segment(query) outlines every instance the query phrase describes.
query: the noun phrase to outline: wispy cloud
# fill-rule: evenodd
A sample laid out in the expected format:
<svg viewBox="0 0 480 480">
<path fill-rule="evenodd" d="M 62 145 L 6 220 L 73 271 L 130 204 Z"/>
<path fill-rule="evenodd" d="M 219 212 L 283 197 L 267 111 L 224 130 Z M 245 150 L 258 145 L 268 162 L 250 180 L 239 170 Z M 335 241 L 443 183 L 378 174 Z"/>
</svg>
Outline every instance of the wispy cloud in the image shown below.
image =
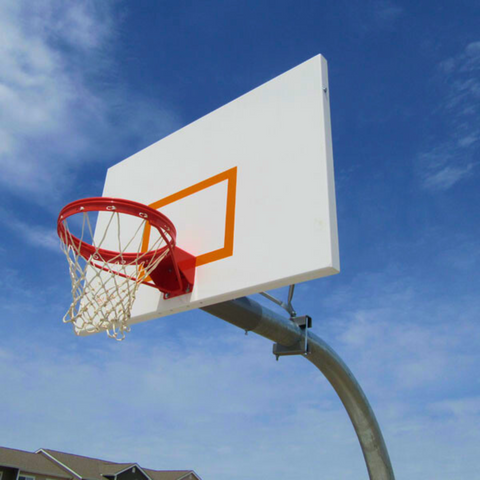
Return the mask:
<svg viewBox="0 0 480 480">
<path fill-rule="evenodd" d="M 363 2 L 348 2 L 348 8 L 345 13 L 350 15 L 354 29 L 364 34 L 372 32 L 382 32 L 394 30 L 398 25 L 399 20 L 404 16 L 405 12 L 404 8 L 397 2 L 390 0 L 370 0 Z"/>
<path fill-rule="evenodd" d="M 472 385 L 480 358 L 478 347 L 480 332 L 477 319 L 480 303 L 476 294 L 442 295 L 434 280 L 425 282 L 424 273 L 408 273 L 407 269 L 390 268 L 378 273 L 364 273 L 350 282 L 337 296 L 329 297 L 325 302 L 324 308 L 332 313 L 326 314 L 330 328 L 324 326 L 323 331 L 328 331 L 327 338 L 334 339 L 334 346 L 344 357 L 361 383 L 374 407 L 384 432 L 397 476 L 413 478 L 458 478 L 463 470 L 469 472 L 475 470 L 476 452 L 480 444 L 480 434 L 476 426 L 480 421 L 480 412 L 475 403 L 478 393 L 478 385 Z M 464 460 L 462 464 L 456 460 L 459 454 Z"/>
<path fill-rule="evenodd" d="M 355 352 L 355 367 L 362 375 L 369 369 L 375 369 L 378 375 L 374 375 L 375 385 L 371 385 L 374 391 L 386 393 L 390 387 L 402 392 L 415 391 L 417 396 L 429 397 L 432 389 L 442 390 L 444 395 L 450 395 L 453 387 L 468 382 L 468 377 L 475 369 L 480 357 L 474 346 L 480 339 L 480 331 L 472 325 L 470 316 L 475 302 L 470 300 L 470 314 L 464 320 L 452 316 L 454 311 L 446 305 L 435 311 L 428 302 L 423 302 L 414 296 L 407 303 L 392 302 L 390 308 L 378 308 L 373 304 L 372 308 L 354 311 L 347 322 L 342 324 L 343 331 L 339 338 L 349 352 Z M 431 316 L 435 316 L 435 326 L 429 321 Z M 450 327 L 455 318 L 455 329 L 453 333 Z M 379 354 L 383 360 L 381 364 L 376 364 Z M 464 349 L 459 348 L 464 341 Z M 369 349 L 375 344 L 374 350 Z"/>
<path fill-rule="evenodd" d="M 463 417 L 480 416 L 480 396 L 475 396 L 473 397 L 467 397 L 460 399 L 448 400 L 437 402 L 432 403 L 431 407 L 432 411 L 440 412 L 441 413 L 451 415 L 458 417 Z"/>
<path fill-rule="evenodd" d="M 438 112 L 443 116 L 442 126 L 446 131 L 442 140 L 438 142 L 439 135 L 435 136 L 438 145 L 429 147 L 420 153 L 417 160 L 423 187 L 431 191 L 444 191 L 475 174 L 478 163 L 477 156 L 480 137 L 480 82 L 479 78 L 480 68 L 480 42 L 473 42 L 466 46 L 465 50 L 456 56 L 446 59 L 439 64 L 438 68 L 442 84 L 442 89 L 447 92 L 441 101 Z"/>
<path fill-rule="evenodd" d="M 367 475 L 362 455 L 348 417 L 334 391 L 318 371 L 302 358 L 283 358 L 277 363 L 271 353 L 271 343 L 253 334 L 246 336 L 242 332 L 200 312 L 135 326 L 127 340 L 120 345 L 104 337 L 75 338 L 68 325 L 55 328 L 63 332 L 38 339 L 40 327 L 31 332 L 28 339 L 0 342 L 0 377 L 9 387 L 8 395 L 1 397 L 0 423 L 5 426 L 4 441 L 13 447 L 33 449 L 43 446 L 120 461 L 135 461 L 154 468 L 193 468 L 206 478 L 254 479 L 277 478 L 317 478 L 320 470 L 325 477 L 353 479 Z M 480 434 L 474 426 L 480 422 L 480 411 L 474 406 L 478 395 L 470 380 L 478 371 L 480 331 L 475 322 L 480 304 L 476 297 L 451 298 L 426 295 L 418 279 L 390 271 L 354 278 L 345 294 L 325 302 L 330 308 L 308 308 L 316 320 L 314 330 L 329 341 L 349 364 L 365 390 L 382 425 L 398 478 L 459 478 L 469 464 L 475 464 Z M 464 448 L 464 465 L 457 465 L 455 458 Z"/>
<path fill-rule="evenodd" d="M 73 7 L 76 13 L 76 20 L 67 21 L 75 16 L 66 5 L 59 7 L 60 2 L 44 2 L 30 6 L 27 2 L 6 1 L 0 5 L 0 66 L 0 125 L 2 132 L 2 149 L 0 160 L 3 171 L 2 180 L 10 186 L 22 190 L 41 191 L 57 183 L 52 177 L 61 177 L 65 170 L 56 155 L 65 152 L 63 160 L 67 163 L 73 151 L 81 151 L 86 141 L 83 122 L 86 118 L 97 121 L 104 115 L 104 103 L 88 89 L 78 67 L 72 71 L 68 55 L 86 51 L 108 34 L 108 22 L 104 24 L 90 15 L 87 2 Z M 98 31 L 87 27 L 87 19 L 98 24 Z M 48 162 L 44 158 L 46 154 L 51 156 Z M 60 44 L 72 51 L 62 50 Z M 68 29 L 65 23 L 71 23 Z"/>
<path fill-rule="evenodd" d="M 389 28 L 393 26 L 393 23 L 397 21 L 397 19 L 403 15 L 404 9 L 400 6 L 392 1 L 388 0 L 378 0 L 373 3 L 373 17 L 378 25 L 385 28 Z"/>
<path fill-rule="evenodd" d="M 433 191 L 440 191 L 447 190 L 463 179 L 469 177 L 473 172 L 476 164 L 469 154 L 469 148 L 475 139 L 470 143 L 474 133 L 469 137 L 464 138 L 458 141 L 451 141 L 443 144 L 419 155 L 418 160 L 423 169 L 422 178 L 424 188 Z M 467 143 L 463 142 L 466 138 L 470 139 Z M 467 160 L 464 155 L 468 155 Z"/>
<path fill-rule="evenodd" d="M 0 223 L 3 225 L 3 229 L 6 240 L 7 232 L 16 240 L 19 238 L 23 240 L 29 247 L 40 248 L 45 248 L 52 251 L 59 252 L 60 245 L 58 236 L 54 227 L 49 228 L 42 225 L 38 224 L 33 221 L 28 223 L 19 219 L 15 215 L 0 207 Z"/>
<path fill-rule="evenodd" d="M 346 470 L 340 461 L 331 470 L 334 476 L 360 468 L 364 470 L 359 447 L 351 440 L 352 432 L 346 415 L 327 394 L 318 410 L 316 397 L 329 388 L 303 360 L 303 373 L 295 367 L 295 361 L 275 362 L 267 341 L 226 328 L 222 330 L 221 343 L 215 336 L 200 339 L 185 333 L 177 344 L 168 340 L 162 345 L 135 341 L 131 338 L 121 345 L 108 343 L 99 348 L 88 346 L 88 339 L 83 339 L 81 350 L 75 340 L 60 348 L 49 345 L 31 345 L 19 359 L 12 348 L 0 344 L 0 378 L 10 386 L 8 395 L 2 396 L 0 419 L 5 430 L 3 441 L 10 445 L 33 449 L 44 446 L 120 461 L 136 461 L 153 468 L 193 468 L 206 478 L 256 479 L 293 477 L 301 464 L 309 463 L 313 473 L 302 478 L 315 478 L 315 471 L 333 456 L 348 453 L 352 463 Z M 309 394 L 298 397 L 298 390 L 284 387 L 300 381 L 309 387 Z M 16 418 L 15 412 L 21 412 L 21 423 Z M 17 351 L 27 346 L 16 344 Z"/>
<path fill-rule="evenodd" d="M 59 0 L 32 3 L 24 0 L 5 0 L 0 6 L 0 163 L 2 170 L 1 180 L 4 186 L 15 191 L 35 194 L 38 202 L 57 195 L 76 178 L 74 173 L 90 162 L 112 154 L 118 156 L 127 139 L 149 136 L 151 127 L 157 128 L 158 137 L 170 131 L 176 123 L 175 117 L 169 110 L 156 107 L 138 94 L 128 95 L 118 79 L 113 80 L 117 72 L 113 57 L 118 21 L 113 2 L 63 2 Z M 105 152 L 106 139 L 116 139 L 110 143 L 110 151 Z"/>
</svg>

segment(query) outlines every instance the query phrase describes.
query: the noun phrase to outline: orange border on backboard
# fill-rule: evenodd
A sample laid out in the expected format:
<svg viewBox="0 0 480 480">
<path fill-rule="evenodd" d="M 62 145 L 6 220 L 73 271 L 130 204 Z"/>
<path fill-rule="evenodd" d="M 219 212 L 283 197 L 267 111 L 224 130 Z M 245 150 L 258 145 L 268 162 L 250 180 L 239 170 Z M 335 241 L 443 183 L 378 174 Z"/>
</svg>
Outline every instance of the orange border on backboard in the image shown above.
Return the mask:
<svg viewBox="0 0 480 480">
<path fill-rule="evenodd" d="M 219 249 L 199 255 L 196 259 L 196 267 L 204 265 L 233 255 L 234 243 L 235 212 L 236 196 L 237 172 L 237 167 L 233 168 L 202 181 L 176 193 L 150 204 L 151 208 L 158 209 L 219 183 L 223 181 L 227 181 L 226 213 L 225 222 L 224 246 Z M 147 223 L 144 232 L 142 246 L 142 252 L 147 251 L 150 238 L 151 225 Z"/>
</svg>

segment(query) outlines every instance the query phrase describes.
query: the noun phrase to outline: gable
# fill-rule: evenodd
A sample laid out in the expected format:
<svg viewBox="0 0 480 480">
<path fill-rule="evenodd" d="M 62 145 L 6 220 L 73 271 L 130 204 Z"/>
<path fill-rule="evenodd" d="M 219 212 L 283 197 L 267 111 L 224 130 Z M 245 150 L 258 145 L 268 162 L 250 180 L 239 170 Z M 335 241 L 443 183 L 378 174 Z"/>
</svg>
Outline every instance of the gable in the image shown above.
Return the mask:
<svg viewBox="0 0 480 480">
<path fill-rule="evenodd" d="M 137 466 L 132 466 L 132 467 L 116 475 L 117 480 L 151 480 L 142 470 L 142 469 Z"/>
</svg>

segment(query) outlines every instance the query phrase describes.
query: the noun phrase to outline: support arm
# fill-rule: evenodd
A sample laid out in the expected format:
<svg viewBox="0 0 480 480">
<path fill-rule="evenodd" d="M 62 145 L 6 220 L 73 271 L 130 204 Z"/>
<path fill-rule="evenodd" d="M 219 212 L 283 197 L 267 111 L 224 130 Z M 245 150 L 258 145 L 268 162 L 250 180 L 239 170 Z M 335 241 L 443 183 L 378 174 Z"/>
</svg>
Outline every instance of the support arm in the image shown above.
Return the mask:
<svg viewBox="0 0 480 480">
<path fill-rule="evenodd" d="M 316 335 L 309 333 L 308 343 L 309 347 L 309 354 L 305 357 L 322 372 L 338 394 L 351 420 L 359 440 L 369 474 L 370 480 L 394 480 L 394 474 L 385 443 L 379 425 L 367 399 L 360 386 L 351 372 L 335 351 Z M 304 333 L 296 324 L 289 319 L 282 317 L 251 299 L 245 297 L 238 299 L 206 307 L 203 310 L 234 325 L 246 331 L 251 331 L 287 347 L 295 344 L 303 339 Z"/>
</svg>

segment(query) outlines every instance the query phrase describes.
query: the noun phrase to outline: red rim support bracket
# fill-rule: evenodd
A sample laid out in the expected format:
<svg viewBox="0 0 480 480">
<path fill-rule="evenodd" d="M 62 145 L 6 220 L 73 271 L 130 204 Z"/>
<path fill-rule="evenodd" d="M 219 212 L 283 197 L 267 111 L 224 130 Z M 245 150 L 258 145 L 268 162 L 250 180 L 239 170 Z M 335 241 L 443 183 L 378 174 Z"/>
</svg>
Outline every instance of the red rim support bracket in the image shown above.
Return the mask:
<svg viewBox="0 0 480 480">
<path fill-rule="evenodd" d="M 150 278 L 158 289 L 164 293 L 164 298 L 167 299 L 190 293 L 193 289 L 195 278 L 196 257 L 177 247 L 174 247 L 173 251 L 159 264 L 157 268 L 150 273 Z"/>
</svg>

